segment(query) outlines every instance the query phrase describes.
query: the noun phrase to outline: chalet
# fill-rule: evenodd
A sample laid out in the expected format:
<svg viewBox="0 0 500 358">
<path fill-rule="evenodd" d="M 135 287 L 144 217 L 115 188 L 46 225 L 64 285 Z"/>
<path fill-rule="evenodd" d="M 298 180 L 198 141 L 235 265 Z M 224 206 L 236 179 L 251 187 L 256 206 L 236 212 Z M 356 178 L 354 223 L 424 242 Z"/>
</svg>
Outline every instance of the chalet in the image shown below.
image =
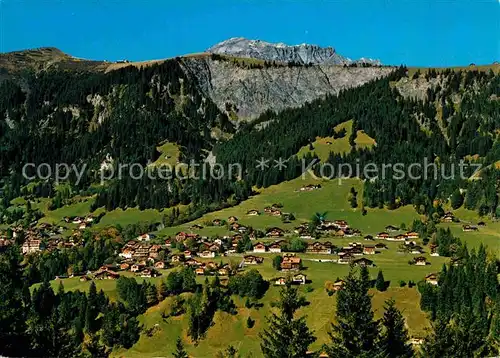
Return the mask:
<svg viewBox="0 0 500 358">
<path fill-rule="evenodd" d="M 179 254 L 175 254 L 171 256 L 171 261 L 172 263 L 176 263 L 184 261 L 184 256 Z"/>
<path fill-rule="evenodd" d="M 272 215 L 270 216 L 280 216 L 282 215 L 282 211 L 277 209 L 273 209 L 270 214 Z"/>
<path fill-rule="evenodd" d="M 373 267 L 374 265 L 373 261 L 365 258 L 360 258 L 355 260 L 354 259 L 353 264 L 354 266 L 367 267 Z"/>
<path fill-rule="evenodd" d="M 440 256 L 438 250 L 438 246 L 436 245 L 431 244 L 430 246 L 429 244 L 430 250 L 430 256 L 437 257 L 439 257 Z"/>
<path fill-rule="evenodd" d="M 84 275 L 80 277 L 79 281 L 82 282 L 86 282 L 90 280 L 90 278 L 88 276 Z"/>
<path fill-rule="evenodd" d="M 205 273 L 205 269 L 201 267 L 199 267 L 195 269 L 195 274 L 198 275 L 204 275 Z"/>
<path fill-rule="evenodd" d="M 142 241 L 149 241 L 153 238 L 152 237 L 151 235 L 146 233 L 147 234 L 143 234 L 137 237 L 136 240 L 141 242 Z"/>
<path fill-rule="evenodd" d="M 320 254 L 331 254 L 332 250 L 331 245 L 326 245 L 322 243 L 319 242 L 315 242 L 307 245 L 306 251 L 307 253 Z"/>
<path fill-rule="evenodd" d="M 215 243 L 211 243 L 213 244 L 208 245 L 207 249 L 210 251 L 215 252 L 215 253 L 220 252 L 221 247 L 220 244 Z"/>
<path fill-rule="evenodd" d="M 382 243 L 377 243 L 375 246 L 376 249 L 379 250 L 384 249 L 388 249 L 387 245 L 386 245 Z"/>
<path fill-rule="evenodd" d="M 424 266 L 428 264 L 427 259 L 425 257 L 421 256 L 419 257 L 415 257 L 413 261 L 415 265 L 419 265 L 420 267 L 420 265 Z"/>
<path fill-rule="evenodd" d="M 421 246 L 415 245 L 410 248 L 410 253 L 413 254 L 422 254 L 423 252 L 423 248 Z"/>
<path fill-rule="evenodd" d="M 399 231 L 399 228 L 395 226 L 391 225 L 389 225 L 385 227 L 385 230 L 388 232 L 392 232 Z"/>
<path fill-rule="evenodd" d="M 199 230 L 203 229 L 203 226 L 198 224 L 195 224 L 191 226 L 191 229 L 195 230 Z"/>
<path fill-rule="evenodd" d="M 366 255 L 371 255 L 376 253 L 376 249 L 375 246 L 365 246 L 363 249 L 363 254 Z"/>
<path fill-rule="evenodd" d="M 228 222 L 231 223 L 233 223 L 238 221 L 238 218 L 235 216 L 231 216 L 228 218 Z"/>
<path fill-rule="evenodd" d="M 247 265 L 251 265 L 262 264 L 264 260 L 264 258 L 256 256 L 250 255 L 246 255 L 248 256 L 244 256 L 244 264 Z"/>
<path fill-rule="evenodd" d="M 214 270 L 218 268 L 218 266 L 215 262 L 211 261 L 205 264 L 205 266 L 207 269 Z"/>
<path fill-rule="evenodd" d="M 364 240 L 369 241 L 373 241 L 374 239 L 372 235 L 366 235 L 364 238 Z"/>
<path fill-rule="evenodd" d="M 214 251 L 206 250 L 201 252 L 200 251 L 199 256 L 202 258 L 213 258 L 215 257 L 215 253 Z"/>
<path fill-rule="evenodd" d="M 183 253 L 185 258 L 189 259 L 193 257 L 194 255 L 194 253 L 190 250 L 185 250 Z"/>
<path fill-rule="evenodd" d="M 137 248 L 132 255 L 132 259 L 133 258 L 137 260 L 146 259 L 148 256 L 149 258 L 149 251 L 151 247 L 151 246 L 147 244 L 143 244 L 138 247 Z"/>
<path fill-rule="evenodd" d="M 347 221 L 343 220 L 335 220 L 334 223 L 337 227 L 343 230 L 345 230 L 349 228 Z"/>
<path fill-rule="evenodd" d="M 422 338 L 412 337 L 411 339 L 410 337 L 409 343 L 413 345 L 420 345 L 424 343 L 424 339 Z"/>
<path fill-rule="evenodd" d="M 419 233 L 415 232 L 411 231 L 413 232 L 408 232 L 406 233 L 406 237 L 411 240 L 414 240 L 419 239 Z"/>
<path fill-rule="evenodd" d="M 475 226 L 467 225 L 463 225 L 462 230 L 465 232 L 471 232 L 478 231 L 478 228 Z"/>
<path fill-rule="evenodd" d="M 277 285 L 286 285 L 287 281 L 288 280 L 284 277 L 279 277 L 275 279 L 274 280 L 274 284 Z"/>
<path fill-rule="evenodd" d="M 339 253 L 339 257 L 338 262 L 340 264 L 348 264 L 352 262 L 353 259 L 354 261 L 354 255 L 353 255 L 350 253 Z"/>
<path fill-rule="evenodd" d="M 155 269 L 165 269 L 165 262 L 163 261 L 159 261 L 154 264 Z"/>
<path fill-rule="evenodd" d="M 184 232 L 180 232 L 176 234 L 176 241 L 180 242 L 184 241 L 188 239 L 195 239 L 195 240 L 199 239 L 199 235 L 197 234 L 191 234 Z"/>
<path fill-rule="evenodd" d="M 282 229 L 275 227 L 273 228 L 269 228 L 266 233 L 266 236 L 269 237 L 280 237 L 284 235 L 284 231 Z"/>
<path fill-rule="evenodd" d="M 157 277 L 159 275 L 157 271 L 153 269 L 145 269 L 140 273 L 140 277 L 146 278 Z"/>
<path fill-rule="evenodd" d="M 125 271 L 129 269 L 130 268 L 130 264 L 128 263 L 124 263 L 120 264 L 120 270 Z"/>
<path fill-rule="evenodd" d="M 149 257 L 153 258 L 157 258 L 158 257 L 161 250 L 161 246 L 159 245 L 152 245 L 149 249 Z"/>
<path fill-rule="evenodd" d="M 222 224 L 222 220 L 220 219 L 214 219 L 213 221 L 212 219 L 212 224 L 215 226 L 221 226 Z"/>
<path fill-rule="evenodd" d="M 130 271 L 133 272 L 139 272 L 143 270 L 145 266 L 146 265 L 142 264 L 136 263 L 138 264 L 135 264 L 130 267 Z"/>
<path fill-rule="evenodd" d="M 280 203 L 274 203 L 273 205 L 272 203 L 271 209 L 274 210 L 280 209 L 284 206 Z"/>
<path fill-rule="evenodd" d="M 94 221 L 94 217 L 92 216 L 88 216 L 85 218 L 85 222 L 88 223 L 92 223 Z"/>
<path fill-rule="evenodd" d="M 185 261 L 185 265 L 188 266 L 202 266 L 203 264 L 203 263 L 195 259 L 192 258 Z"/>
<path fill-rule="evenodd" d="M 221 276 L 229 276 L 229 271 L 228 269 L 223 267 L 224 268 L 220 268 L 218 271 L 218 274 Z"/>
<path fill-rule="evenodd" d="M 345 229 L 346 237 L 357 237 L 361 236 L 361 231 L 357 229 L 349 228 L 347 229 Z"/>
<path fill-rule="evenodd" d="M 387 239 L 391 236 L 386 232 L 380 232 L 382 233 L 378 233 L 375 238 L 381 240 Z"/>
<path fill-rule="evenodd" d="M 307 279 L 306 275 L 302 274 L 297 274 L 292 277 L 292 283 L 295 284 L 303 285 L 306 284 L 307 280 Z"/>
<path fill-rule="evenodd" d="M 359 256 L 363 255 L 363 250 L 362 246 L 356 246 L 352 247 L 343 249 L 345 250 L 351 254 L 355 256 Z"/>
<path fill-rule="evenodd" d="M 447 213 L 442 217 L 441 221 L 447 223 L 451 223 L 455 221 L 456 220 L 453 214 L 451 213 Z"/>
<path fill-rule="evenodd" d="M 247 211 L 247 213 L 246 214 L 250 216 L 258 216 L 260 214 L 258 210 L 254 209 Z"/>
<path fill-rule="evenodd" d="M 486 225 L 486 223 L 482 221 L 478 223 L 477 226 L 480 227 L 485 227 Z"/>
<path fill-rule="evenodd" d="M 405 241 L 407 239 L 406 235 L 401 234 L 393 237 L 389 237 L 385 240 L 390 241 Z"/>
<path fill-rule="evenodd" d="M 261 242 L 259 242 L 254 245 L 253 246 L 253 252 L 256 253 L 265 253 L 267 250 L 267 248 L 265 244 Z"/>
<path fill-rule="evenodd" d="M 238 230 L 240 227 L 242 225 L 237 222 L 235 222 L 231 224 L 230 227 L 231 231 L 238 231 Z"/>
<path fill-rule="evenodd" d="M 300 191 L 311 191 L 319 189 L 321 189 L 321 185 L 319 184 L 307 184 L 309 185 L 302 186 L 300 189 Z"/>
<path fill-rule="evenodd" d="M 100 269 L 94 273 L 94 278 L 99 280 L 106 279 L 110 279 L 114 280 L 119 278 L 120 276 L 117 272 L 110 270 L 102 270 Z"/>
<path fill-rule="evenodd" d="M 270 207 L 268 206 L 264 208 L 264 213 L 269 214 L 271 213 L 273 209 Z"/>
<path fill-rule="evenodd" d="M 431 273 L 425 277 L 425 281 L 430 284 L 434 285 L 438 285 L 438 275 L 435 273 Z"/>
<path fill-rule="evenodd" d="M 345 284 L 345 281 L 341 279 L 337 279 L 333 284 L 333 290 L 335 291 L 339 291 L 343 289 Z"/>
<path fill-rule="evenodd" d="M 82 222 L 78 227 L 79 230 L 85 230 L 87 228 L 87 224 L 84 222 Z"/>
<path fill-rule="evenodd" d="M 299 238 L 305 240 L 310 240 L 314 239 L 313 236 L 307 233 L 303 233 L 299 235 Z"/>
<path fill-rule="evenodd" d="M 285 256 L 282 261 L 281 266 L 282 271 L 295 270 L 299 270 L 301 267 L 302 263 L 300 258 L 299 257 L 289 256 Z"/>
<path fill-rule="evenodd" d="M 30 254 L 34 253 L 39 252 L 42 250 L 42 244 L 41 240 L 35 239 L 28 239 L 23 243 L 22 248 L 22 253 L 26 255 L 26 254 Z"/>
<path fill-rule="evenodd" d="M 281 247 L 284 242 L 285 241 L 280 240 L 273 243 L 268 246 L 269 251 L 275 253 L 281 253 L 282 250 Z"/>
<path fill-rule="evenodd" d="M 72 219 L 72 223 L 75 224 L 81 224 L 83 220 L 83 219 L 79 217 L 76 217 Z"/>
<path fill-rule="evenodd" d="M 249 230 L 248 227 L 241 225 L 240 225 L 237 230 L 239 233 L 243 234 L 247 232 Z"/>
</svg>

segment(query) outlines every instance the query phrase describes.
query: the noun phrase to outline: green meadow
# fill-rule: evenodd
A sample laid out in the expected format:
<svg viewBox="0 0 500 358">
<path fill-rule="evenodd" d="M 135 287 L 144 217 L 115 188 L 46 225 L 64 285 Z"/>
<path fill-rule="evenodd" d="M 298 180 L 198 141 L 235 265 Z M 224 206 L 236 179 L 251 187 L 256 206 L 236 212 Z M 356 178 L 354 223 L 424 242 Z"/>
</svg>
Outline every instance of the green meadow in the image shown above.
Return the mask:
<svg viewBox="0 0 500 358">
<path fill-rule="evenodd" d="M 307 153 L 316 154 L 320 160 L 325 161 L 328 159 L 330 152 L 339 153 L 348 153 L 351 149 L 349 142 L 349 138 L 352 132 L 352 127 L 353 121 L 349 120 L 336 126 L 334 129 L 337 133 L 344 129 L 346 130 L 346 134 L 344 137 L 335 139 L 332 137 L 317 137 L 315 141 L 312 144 L 314 149 L 310 149 L 309 145 L 303 146 L 298 153 L 298 157 L 304 157 Z M 364 131 L 357 130 L 355 142 L 358 149 L 366 148 L 370 148 L 376 144 L 375 140 L 367 135 Z"/>
</svg>

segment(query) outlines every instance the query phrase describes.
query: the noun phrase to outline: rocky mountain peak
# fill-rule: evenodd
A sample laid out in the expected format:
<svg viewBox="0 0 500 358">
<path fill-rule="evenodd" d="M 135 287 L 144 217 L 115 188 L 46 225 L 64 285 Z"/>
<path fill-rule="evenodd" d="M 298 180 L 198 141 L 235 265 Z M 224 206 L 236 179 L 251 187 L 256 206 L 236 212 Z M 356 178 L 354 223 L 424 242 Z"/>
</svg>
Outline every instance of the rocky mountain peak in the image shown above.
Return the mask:
<svg viewBox="0 0 500 358">
<path fill-rule="evenodd" d="M 294 62 L 304 64 L 311 64 L 316 65 L 320 64 L 331 65 L 339 65 L 350 64 L 356 62 L 370 63 L 376 65 L 380 65 L 379 61 L 364 58 L 358 61 L 354 61 L 337 53 L 333 47 L 322 47 L 310 44 L 290 45 L 282 43 L 271 43 L 259 40 L 253 40 L 240 37 L 234 37 L 219 43 L 209 48 L 206 52 L 222 55 L 226 55 L 245 58 L 254 58 L 267 61 L 286 62 Z"/>
</svg>

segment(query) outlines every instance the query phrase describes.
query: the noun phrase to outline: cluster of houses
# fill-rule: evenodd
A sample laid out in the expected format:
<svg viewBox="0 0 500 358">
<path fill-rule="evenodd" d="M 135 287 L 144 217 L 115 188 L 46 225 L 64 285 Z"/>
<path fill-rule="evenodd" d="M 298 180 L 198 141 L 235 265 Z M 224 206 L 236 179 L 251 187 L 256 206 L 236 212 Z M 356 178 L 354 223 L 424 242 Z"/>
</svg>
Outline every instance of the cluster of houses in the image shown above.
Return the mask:
<svg viewBox="0 0 500 358">
<path fill-rule="evenodd" d="M 374 245 L 364 245 L 360 243 L 351 243 L 347 246 L 342 248 L 338 251 L 339 260 L 338 258 L 338 263 L 343 264 L 350 264 L 368 266 L 373 266 L 373 261 L 367 259 L 361 260 L 355 257 L 366 255 L 373 255 L 382 250 L 386 250 L 387 246 L 382 243 L 378 243 Z"/>
<path fill-rule="evenodd" d="M 386 231 L 378 233 L 375 237 L 375 239 L 381 240 L 394 241 L 400 241 L 402 242 L 410 240 L 414 240 L 419 238 L 419 234 L 416 232 L 411 231 L 404 234 L 400 234 L 393 236 L 390 235 L 389 232 L 397 231 L 397 227 L 395 231 L 394 228 L 396 227 L 394 227 L 390 226 L 386 227 Z"/>
<path fill-rule="evenodd" d="M 19 226 L 12 229 L 12 240 L 10 240 L 5 237 L 0 238 L 3 242 L 3 245 L 7 245 L 21 236 L 23 239 L 23 243 L 21 248 L 23 256 L 37 253 L 46 250 L 50 251 L 61 248 L 70 248 L 80 244 L 73 238 L 69 239 L 64 239 L 61 234 L 64 230 L 64 227 L 59 227 L 46 223 L 42 223 L 38 227 L 32 226 L 29 229 L 25 229 Z"/>
<path fill-rule="evenodd" d="M 331 235 L 339 237 L 357 237 L 361 236 L 361 231 L 357 229 L 349 227 L 349 224 L 344 220 L 337 220 L 331 221 L 323 220 L 315 229 L 316 232 L 322 234 Z M 294 232 L 299 235 L 300 238 L 305 239 L 311 239 L 313 238 L 310 233 L 311 232 L 309 223 L 303 223 L 296 227 L 295 226 Z"/>
<path fill-rule="evenodd" d="M 292 275 L 287 277 L 283 276 L 278 277 L 272 280 L 276 286 L 280 286 L 285 285 L 289 282 L 292 284 L 297 285 L 305 285 L 307 282 L 307 277 L 305 274 L 299 273 L 298 274 Z"/>
<path fill-rule="evenodd" d="M 155 270 L 164 269 L 167 265 L 164 260 L 168 252 L 165 246 L 145 242 L 129 241 L 123 247 L 121 251 L 118 255 L 121 259 L 120 266 L 119 265 L 120 270 L 128 270 L 137 274 L 143 277 L 154 277 L 155 273 Z"/>
<path fill-rule="evenodd" d="M 84 230 L 88 228 L 93 224 L 95 220 L 94 216 L 90 215 L 83 217 L 76 216 L 72 217 L 64 217 L 63 220 L 67 223 L 76 224 L 78 229 L 80 230 Z"/>
</svg>

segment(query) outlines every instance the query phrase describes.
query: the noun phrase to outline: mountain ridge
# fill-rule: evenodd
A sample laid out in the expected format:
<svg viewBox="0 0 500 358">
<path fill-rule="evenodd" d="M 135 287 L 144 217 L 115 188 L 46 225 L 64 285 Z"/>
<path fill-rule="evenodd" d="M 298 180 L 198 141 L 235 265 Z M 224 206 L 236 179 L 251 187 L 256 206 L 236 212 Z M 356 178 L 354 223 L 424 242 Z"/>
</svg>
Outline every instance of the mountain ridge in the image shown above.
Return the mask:
<svg viewBox="0 0 500 358">
<path fill-rule="evenodd" d="M 297 45 L 289 45 L 282 43 L 272 43 L 260 40 L 253 40 L 240 37 L 234 37 L 221 42 L 207 49 L 206 52 L 216 54 L 225 55 L 229 55 L 246 58 L 255 58 L 270 61 L 284 62 L 287 63 L 292 62 L 306 65 L 311 64 L 316 65 L 320 64 L 329 65 L 347 65 L 360 63 L 365 63 L 373 65 L 381 65 L 380 61 L 367 58 L 362 58 L 358 60 L 354 61 L 349 58 L 337 53 L 335 49 L 331 46 L 323 47 L 317 45 L 304 43 Z"/>
</svg>

